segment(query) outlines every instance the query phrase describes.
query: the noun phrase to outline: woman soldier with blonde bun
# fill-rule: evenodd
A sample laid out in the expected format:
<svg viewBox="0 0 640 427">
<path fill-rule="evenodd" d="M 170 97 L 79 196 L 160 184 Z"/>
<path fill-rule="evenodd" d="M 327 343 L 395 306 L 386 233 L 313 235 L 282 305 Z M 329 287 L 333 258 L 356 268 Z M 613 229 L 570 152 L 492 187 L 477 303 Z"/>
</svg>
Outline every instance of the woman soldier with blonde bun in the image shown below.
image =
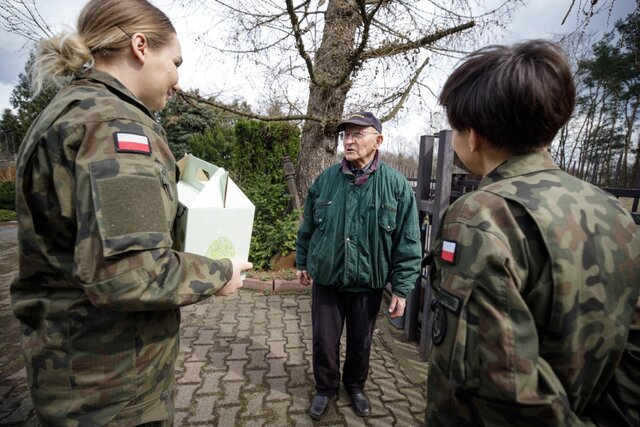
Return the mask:
<svg viewBox="0 0 640 427">
<path fill-rule="evenodd" d="M 92 0 L 81 10 L 76 33 L 64 33 L 40 43 L 32 73 L 36 89 L 51 81 L 64 85 L 32 126 L 18 153 L 16 207 L 19 223 L 19 273 L 11 285 L 12 308 L 21 323 L 23 347 L 29 386 L 39 420 L 44 425 L 116 426 L 171 425 L 173 419 L 174 367 L 179 345 L 180 306 L 194 303 L 213 295 L 228 295 L 242 285 L 239 272 L 252 267 L 250 263 L 216 260 L 172 250 L 171 230 L 177 207 L 175 164 L 163 130 L 150 113 L 163 108 L 168 97 L 178 88 L 178 67 L 182 61 L 180 45 L 169 17 L 145 0 Z"/>
</svg>

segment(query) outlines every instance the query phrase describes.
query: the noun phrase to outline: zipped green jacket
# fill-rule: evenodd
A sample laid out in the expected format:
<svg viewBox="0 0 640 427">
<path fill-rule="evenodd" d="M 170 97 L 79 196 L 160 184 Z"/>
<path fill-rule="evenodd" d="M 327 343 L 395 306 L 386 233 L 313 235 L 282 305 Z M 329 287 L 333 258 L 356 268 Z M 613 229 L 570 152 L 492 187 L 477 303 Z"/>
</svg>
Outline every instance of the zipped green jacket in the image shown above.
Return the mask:
<svg viewBox="0 0 640 427">
<path fill-rule="evenodd" d="M 318 284 L 336 286 L 345 291 L 364 292 L 384 287 L 390 281 L 393 293 L 405 298 L 413 288 L 420 271 L 421 249 L 417 207 L 413 192 L 405 177 L 381 161 L 364 185 L 355 185 L 355 175 L 343 171 L 340 164 L 333 165 L 320 174 L 310 188 L 305 202 L 303 222 L 299 230 L 296 251 L 296 265 L 299 270 L 307 270 L 312 279 Z"/>
</svg>

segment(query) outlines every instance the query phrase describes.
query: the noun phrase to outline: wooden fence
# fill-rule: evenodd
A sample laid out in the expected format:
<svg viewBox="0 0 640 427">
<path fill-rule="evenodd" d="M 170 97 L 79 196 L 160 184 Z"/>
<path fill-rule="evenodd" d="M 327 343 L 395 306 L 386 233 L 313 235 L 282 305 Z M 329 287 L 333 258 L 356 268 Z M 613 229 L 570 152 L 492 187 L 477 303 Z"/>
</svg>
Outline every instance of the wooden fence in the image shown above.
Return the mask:
<svg viewBox="0 0 640 427">
<path fill-rule="evenodd" d="M 16 162 L 4 160 L 0 160 L 0 182 L 11 181 L 15 181 L 16 172 L 15 163 Z"/>
</svg>

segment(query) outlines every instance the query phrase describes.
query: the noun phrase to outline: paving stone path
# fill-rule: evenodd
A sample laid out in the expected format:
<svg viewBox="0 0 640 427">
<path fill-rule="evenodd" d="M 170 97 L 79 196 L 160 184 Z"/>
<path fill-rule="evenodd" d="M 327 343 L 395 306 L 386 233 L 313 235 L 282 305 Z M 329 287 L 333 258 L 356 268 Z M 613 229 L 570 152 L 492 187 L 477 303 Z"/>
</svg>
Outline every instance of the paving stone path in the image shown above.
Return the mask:
<svg viewBox="0 0 640 427">
<path fill-rule="evenodd" d="M 365 390 L 372 402 L 372 415 L 367 418 L 358 418 L 351 407 L 349 398 L 342 389 L 339 398 L 320 422 L 313 422 L 306 413 L 313 390 L 313 379 L 311 367 L 311 329 L 310 296 L 304 291 L 293 292 L 290 285 L 287 292 L 260 291 L 244 289 L 227 298 L 214 298 L 182 309 L 181 348 L 176 366 L 177 384 L 175 426 L 304 426 L 311 425 L 334 426 L 418 426 L 423 424 L 425 407 L 425 387 L 427 364 L 419 360 L 416 344 L 407 342 L 401 332 L 393 328 L 385 317 L 383 307 L 378 319 L 372 347 L 370 376 Z M 10 310 L 9 285 L 17 266 L 15 225 L 2 224 L 0 228 L 0 385 L 0 425 L 15 426 L 38 426 L 26 384 L 26 376 L 20 352 L 18 325 Z"/>
</svg>

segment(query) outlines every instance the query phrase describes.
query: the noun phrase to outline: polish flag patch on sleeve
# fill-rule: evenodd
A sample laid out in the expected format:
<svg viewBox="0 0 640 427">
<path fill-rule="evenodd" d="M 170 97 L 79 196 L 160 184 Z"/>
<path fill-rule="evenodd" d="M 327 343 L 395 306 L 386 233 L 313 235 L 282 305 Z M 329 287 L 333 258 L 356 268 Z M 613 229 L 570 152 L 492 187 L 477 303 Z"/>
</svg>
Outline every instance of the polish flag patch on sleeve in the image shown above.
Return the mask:
<svg viewBox="0 0 640 427">
<path fill-rule="evenodd" d="M 116 152 L 136 153 L 141 154 L 150 155 L 151 151 L 151 147 L 148 138 L 144 135 L 135 134 L 131 133 L 117 132 L 114 135 Z"/>
<path fill-rule="evenodd" d="M 456 251 L 457 243 L 453 241 L 444 240 L 442 245 L 441 258 L 443 261 L 452 264 L 455 262 Z"/>
</svg>

